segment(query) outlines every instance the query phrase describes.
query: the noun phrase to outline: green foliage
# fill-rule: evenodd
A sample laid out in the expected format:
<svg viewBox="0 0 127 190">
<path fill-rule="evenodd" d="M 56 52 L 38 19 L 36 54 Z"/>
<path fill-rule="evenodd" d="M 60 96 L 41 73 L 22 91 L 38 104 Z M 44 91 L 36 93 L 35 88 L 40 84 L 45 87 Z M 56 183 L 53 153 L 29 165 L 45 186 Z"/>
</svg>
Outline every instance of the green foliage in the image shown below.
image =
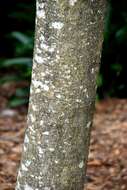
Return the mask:
<svg viewBox="0 0 127 190">
<path fill-rule="evenodd" d="M 21 105 L 24 104 L 28 103 L 28 100 L 29 88 L 20 88 L 16 89 L 16 91 L 15 95 L 10 98 L 8 106 L 9 105 L 11 107 L 16 107 Z"/>
<path fill-rule="evenodd" d="M 15 51 L 15 55 L 18 56 L 22 56 L 27 54 L 31 54 L 33 47 L 33 38 L 32 38 L 29 36 L 20 32 L 19 32 L 15 31 L 17 32 L 12 32 L 10 36 L 16 41 Z"/>
<path fill-rule="evenodd" d="M 0 8 L 0 15 L 3 19 L 1 25 L 5 26 L 4 25 L 6 22 L 6 27 L 1 27 L 0 34 L 0 72 L 1 76 L 0 85 L 14 81 L 17 82 L 26 81 L 30 83 L 32 63 L 33 46 L 34 38 L 35 9 L 35 0 L 21 0 L 23 1 L 15 0 L 11 1 L 7 0 L 6 2 L 2 1 Z M 98 92 L 97 99 L 102 98 L 106 96 L 110 96 L 127 97 L 127 77 L 126 79 L 127 71 L 126 57 L 127 43 L 127 1 L 125 0 L 120 1 L 110 0 L 109 3 L 108 12 L 106 17 L 105 26 L 104 40 L 101 65 L 100 74 L 97 79 L 98 88 Z M 29 88 L 29 84 L 28 87 L 24 87 L 18 88 L 14 94 L 10 98 L 9 102 L 9 106 L 13 106 L 13 107 L 28 103 Z"/>
<path fill-rule="evenodd" d="M 116 96 L 122 98 L 123 98 L 127 97 L 127 66 L 126 62 L 127 42 L 127 1 L 125 0 L 120 1 L 110 0 L 109 3 L 108 12 L 106 18 L 103 49 L 102 56 L 101 66 L 100 71 L 102 79 L 103 77 L 103 81 L 100 86 L 99 84 L 98 93 L 100 98 L 103 98 L 107 96 Z"/>
<path fill-rule="evenodd" d="M 21 67 L 19 66 L 23 67 L 21 66 L 31 67 L 32 59 L 30 58 L 20 57 L 18 58 L 6 59 L 6 60 L 2 62 L 0 66 L 2 68 L 3 67 L 7 68 L 5 67 L 14 67 L 12 66 L 17 67 Z"/>
<path fill-rule="evenodd" d="M 0 81 L 1 84 L 7 83 L 11 81 L 17 81 L 15 82 L 26 80 L 30 81 L 31 75 L 32 61 L 32 57 L 23 57 L 29 53 L 31 53 L 32 55 L 33 43 L 32 38 L 29 37 L 20 32 L 12 32 L 10 36 L 16 40 L 16 44 L 14 54 L 15 54 L 15 58 L 11 58 L 2 60 L 0 66 L 0 68 L 5 70 L 9 69 L 14 70 L 16 71 L 10 76 L 3 76 Z M 13 107 L 15 107 L 28 103 L 29 86 L 26 88 L 17 89 L 14 95 L 9 99 L 9 103 L 8 106 Z"/>
<path fill-rule="evenodd" d="M 100 74 L 102 73 L 100 73 L 97 78 L 97 83 L 98 87 L 101 87 L 103 84 L 103 76 Z"/>
<path fill-rule="evenodd" d="M 9 101 L 8 106 L 11 107 L 15 107 L 20 106 L 24 104 L 27 104 L 28 103 L 28 99 L 25 98 L 27 97 L 21 98 L 17 98 L 19 97 L 16 96 L 12 97 Z"/>
<path fill-rule="evenodd" d="M 30 83 L 31 75 L 32 61 L 34 32 L 35 12 L 35 1 L 31 0 L 23 1 L 14 0 L 10 2 L 10 1 L 7 0 L 6 2 L 2 2 L 0 8 L 0 13 L 1 18 L 4 18 L 3 23 L 4 27 L 4 23 L 6 23 L 6 27 L 1 28 L 0 34 L 0 44 L 1 42 L 2 51 L 0 51 L 0 72 L 2 77 L 0 79 L 0 83 L 1 85 L 5 85 L 7 83 L 12 83 L 12 82 L 21 84 L 20 83 L 23 81 L 28 84 Z M 19 106 L 28 102 L 29 90 L 29 85 L 25 86 L 25 88 L 22 84 L 21 88 L 18 88 L 12 95 L 9 99 L 9 106 L 14 107 Z"/>
</svg>

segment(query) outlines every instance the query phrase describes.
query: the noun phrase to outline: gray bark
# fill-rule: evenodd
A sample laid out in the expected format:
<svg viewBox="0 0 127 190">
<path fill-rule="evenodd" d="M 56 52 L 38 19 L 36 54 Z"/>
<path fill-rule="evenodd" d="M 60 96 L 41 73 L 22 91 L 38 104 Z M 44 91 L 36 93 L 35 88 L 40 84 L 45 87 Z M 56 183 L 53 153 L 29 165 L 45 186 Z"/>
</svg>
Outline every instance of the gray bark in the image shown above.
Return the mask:
<svg viewBox="0 0 127 190">
<path fill-rule="evenodd" d="M 28 127 L 26 130 L 22 159 L 17 180 L 16 190 L 82 190 L 84 187 L 84 183 L 90 136 L 95 99 L 96 89 L 96 78 L 98 71 L 103 37 L 104 19 L 104 15 L 106 3 L 105 0 L 37 0 L 35 45 L 34 52 L 32 78 L 28 116 Z"/>
</svg>

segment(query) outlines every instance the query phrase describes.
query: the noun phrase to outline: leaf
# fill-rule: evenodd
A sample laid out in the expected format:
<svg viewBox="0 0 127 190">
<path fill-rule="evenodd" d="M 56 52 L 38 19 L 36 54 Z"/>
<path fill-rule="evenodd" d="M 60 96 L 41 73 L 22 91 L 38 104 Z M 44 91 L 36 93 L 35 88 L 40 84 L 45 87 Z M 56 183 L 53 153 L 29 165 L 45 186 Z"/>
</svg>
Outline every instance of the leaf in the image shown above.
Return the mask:
<svg viewBox="0 0 127 190">
<path fill-rule="evenodd" d="M 116 70 L 114 71 L 121 72 L 122 70 L 122 65 L 118 63 L 114 64 L 112 64 L 111 67 L 111 69 Z"/>
<path fill-rule="evenodd" d="M 124 42 L 124 44 L 126 39 L 127 41 L 127 25 L 125 25 L 125 26 L 121 28 L 117 31 L 115 36 L 118 42 L 120 43 Z"/>
<path fill-rule="evenodd" d="M 99 74 L 97 77 L 97 86 L 99 87 L 103 85 L 103 78 L 102 74 Z"/>
<path fill-rule="evenodd" d="M 15 107 L 23 105 L 29 102 L 28 101 L 28 100 L 24 98 L 25 99 L 21 98 L 14 97 L 14 98 L 10 100 L 8 105 L 10 106 L 8 107 Z"/>
<path fill-rule="evenodd" d="M 20 32 L 16 31 L 14 32 L 12 32 L 11 35 L 13 37 L 23 44 L 26 45 L 28 45 L 30 43 L 31 39 L 31 38 L 24 34 Z"/>
<path fill-rule="evenodd" d="M 8 67 L 18 65 L 25 65 L 31 67 L 32 63 L 32 59 L 30 58 L 11 58 L 13 59 L 8 59 L 3 62 L 2 61 L 1 67 Z"/>
<path fill-rule="evenodd" d="M 26 88 L 20 88 L 16 89 L 16 94 L 14 94 L 18 97 L 24 97 L 28 96 L 29 92 L 29 88 L 28 87 Z"/>
</svg>

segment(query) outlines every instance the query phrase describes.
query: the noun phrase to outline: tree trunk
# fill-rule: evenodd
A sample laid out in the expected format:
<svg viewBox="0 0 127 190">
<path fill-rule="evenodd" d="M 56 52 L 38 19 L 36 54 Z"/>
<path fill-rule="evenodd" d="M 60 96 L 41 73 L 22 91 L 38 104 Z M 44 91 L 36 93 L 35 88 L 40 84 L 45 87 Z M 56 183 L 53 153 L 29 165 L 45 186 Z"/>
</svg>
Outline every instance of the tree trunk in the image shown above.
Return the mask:
<svg viewBox="0 0 127 190">
<path fill-rule="evenodd" d="M 17 181 L 16 190 L 83 190 L 90 136 L 95 99 L 96 89 L 96 78 L 98 71 L 103 37 L 104 19 L 104 15 L 106 3 L 105 0 L 37 0 L 35 45 L 33 62 L 32 81 L 30 93 L 30 99 L 28 117 L 28 127 L 25 136 L 22 160 L 18 175 Z"/>
</svg>

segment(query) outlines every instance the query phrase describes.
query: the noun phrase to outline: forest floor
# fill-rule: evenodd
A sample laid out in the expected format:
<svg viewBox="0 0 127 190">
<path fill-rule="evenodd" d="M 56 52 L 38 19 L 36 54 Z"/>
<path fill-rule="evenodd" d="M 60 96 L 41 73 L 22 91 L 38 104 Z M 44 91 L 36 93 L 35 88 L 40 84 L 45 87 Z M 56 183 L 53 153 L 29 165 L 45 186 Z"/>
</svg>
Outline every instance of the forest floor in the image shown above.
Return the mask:
<svg viewBox="0 0 127 190">
<path fill-rule="evenodd" d="M 89 157 L 87 173 L 87 190 L 127 190 L 127 100 L 113 99 L 108 99 L 103 101 L 96 104 L 96 110 L 94 118 L 94 126 L 92 132 L 91 143 Z M 0 99 L 1 104 L 0 105 L 1 112 L 0 117 L 0 190 L 14 190 L 16 178 L 17 170 L 20 161 L 21 155 L 21 150 L 26 124 L 26 116 L 27 110 L 26 108 L 16 109 L 14 110 L 6 108 L 6 103 L 5 98 L 1 96 Z"/>
</svg>

